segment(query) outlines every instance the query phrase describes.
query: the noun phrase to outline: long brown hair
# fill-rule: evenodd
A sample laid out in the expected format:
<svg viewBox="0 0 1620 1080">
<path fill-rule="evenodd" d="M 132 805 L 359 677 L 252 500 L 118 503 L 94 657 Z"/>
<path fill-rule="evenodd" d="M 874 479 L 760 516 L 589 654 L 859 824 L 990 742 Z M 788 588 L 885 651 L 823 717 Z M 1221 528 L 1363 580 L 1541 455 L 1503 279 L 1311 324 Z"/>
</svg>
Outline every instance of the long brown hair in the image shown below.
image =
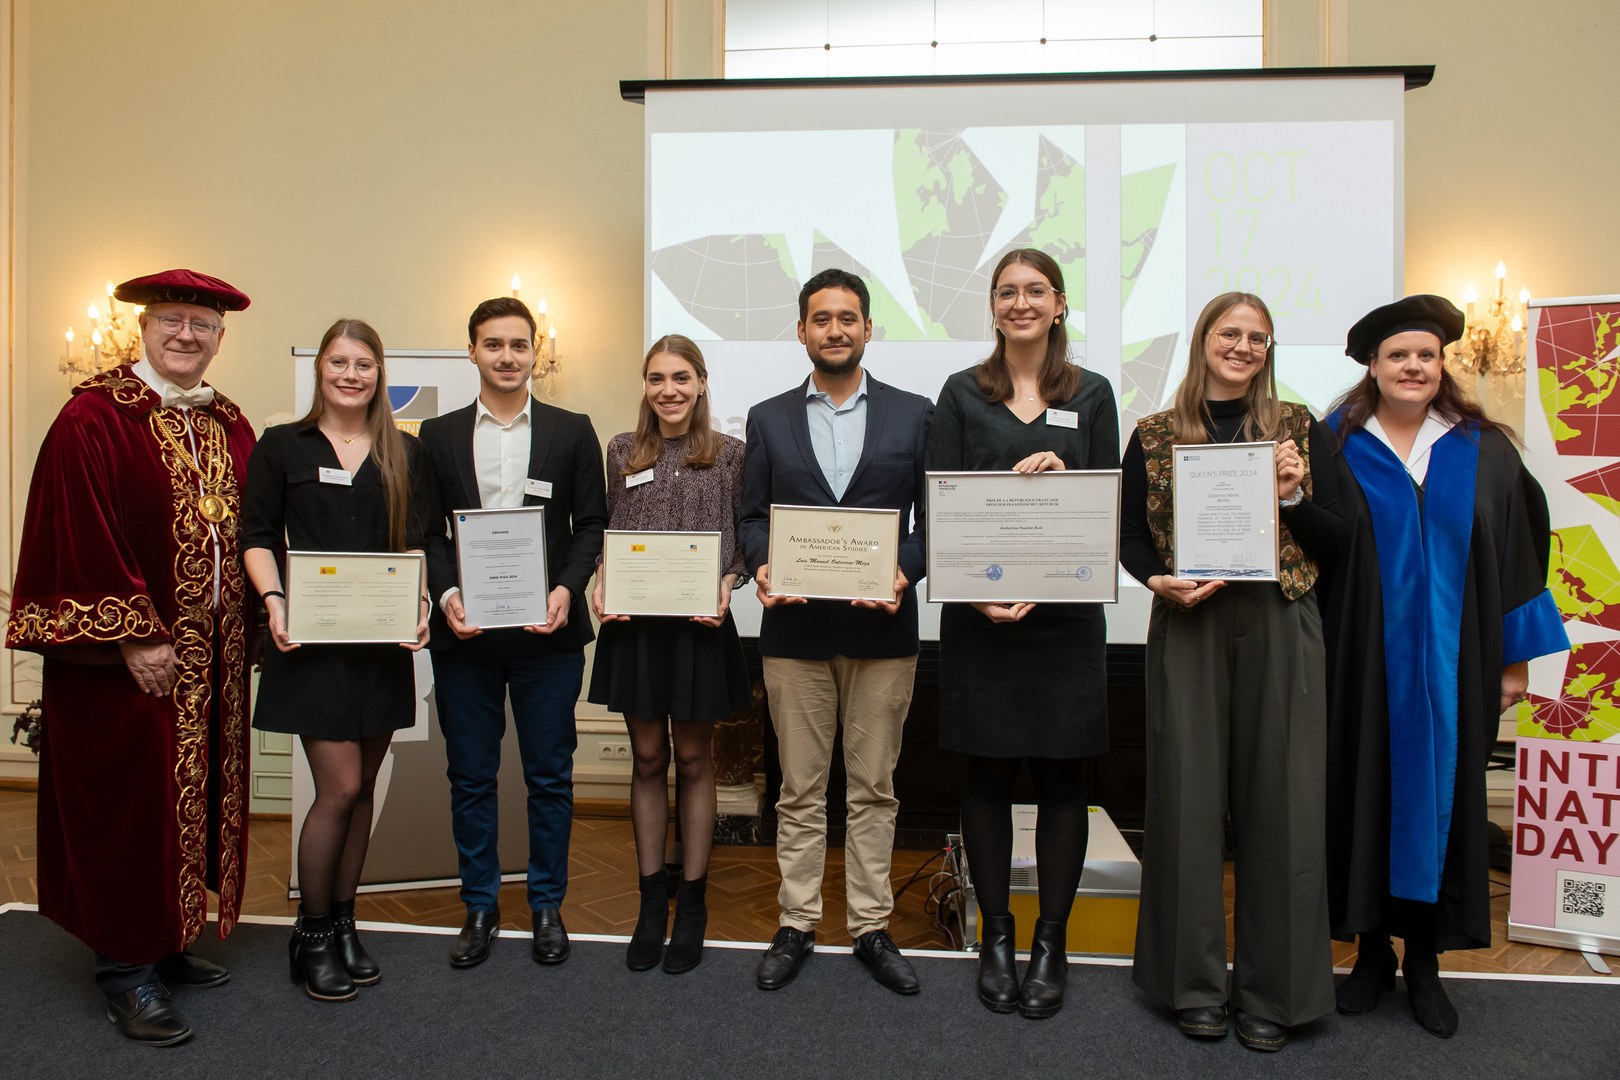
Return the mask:
<svg viewBox="0 0 1620 1080">
<path fill-rule="evenodd" d="M 1523 444 L 1515 430 L 1488 417 L 1481 407 L 1442 365 L 1437 392 L 1429 407 L 1454 424 L 1465 422 L 1477 430 L 1496 430 L 1522 449 Z M 1364 427 L 1369 418 L 1375 415 L 1381 396 L 1369 362 L 1363 376 L 1330 407 L 1329 415 L 1342 411 L 1344 415 L 1338 425 L 1337 440 L 1341 449 L 1350 435 Z"/>
<path fill-rule="evenodd" d="M 322 337 L 315 359 L 316 391 L 310 408 L 299 424 L 317 423 L 327 410 L 322 391 L 322 366 L 327 349 L 339 338 L 355 341 L 372 353 L 378 365 L 375 391 L 367 407 L 366 425 L 371 441 L 370 458 L 376 465 L 383 478 L 387 501 L 389 544 L 394 551 L 403 551 L 407 542 L 407 519 L 409 508 L 409 483 L 408 460 L 403 437 L 395 425 L 388 394 L 384 348 L 377 331 L 364 321 L 344 318 L 335 321 Z"/>
<path fill-rule="evenodd" d="M 1275 337 L 1275 323 L 1265 302 L 1255 294 L 1228 291 L 1207 302 L 1196 321 L 1189 342 L 1187 371 L 1177 390 L 1172 406 L 1172 427 L 1177 443 L 1198 444 L 1208 442 L 1211 422 L 1206 402 L 1208 376 L 1206 341 L 1221 319 L 1239 306 L 1251 307 L 1263 317 L 1268 335 Z M 1275 378 L 1275 340 L 1267 349 L 1262 369 L 1250 381 L 1244 395 L 1245 413 L 1241 430 L 1243 440 L 1250 442 L 1270 441 L 1280 434 L 1282 419 Z"/>
<path fill-rule="evenodd" d="M 1081 369 L 1069 361 L 1066 322 L 1060 315 L 1048 329 L 1046 354 L 1038 375 L 1038 386 L 1041 397 L 1048 402 L 1067 402 L 1078 390 L 1081 379 Z M 1015 392 L 1006 358 L 1006 341 L 998 327 L 995 332 L 995 345 L 991 355 L 979 364 L 976 374 L 978 388 L 987 400 L 994 402 L 1006 401 Z M 994 292 L 1004 271 L 1013 264 L 1025 264 L 1045 277 L 1059 297 L 1066 299 L 1061 268 L 1051 256 L 1036 248 L 1013 249 L 1001 258 L 991 276 L 991 304 L 994 311 Z"/>
<path fill-rule="evenodd" d="M 693 404 L 687 431 L 687 456 L 684 463 L 687 467 L 704 468 L 712 466 L 718 454 L 720 440 L 711 423 L 707 392 L 700 392 Z M 640 472 L 655 465 L 662 451 L 662 438 L 657 415 L 648 400 L 644 386 L 639 408 L 633 447 L 623 471 L 624 476 Z M 679 334 L 668 334 L 654 342 L 644 357 L 641 373 L 644 384 L 651 359 L 661 353 L 668 353 L 687 363 L 699 379 L 707 382 L 707 368 L 701 351 L 691 339 Z"/>
</svg>

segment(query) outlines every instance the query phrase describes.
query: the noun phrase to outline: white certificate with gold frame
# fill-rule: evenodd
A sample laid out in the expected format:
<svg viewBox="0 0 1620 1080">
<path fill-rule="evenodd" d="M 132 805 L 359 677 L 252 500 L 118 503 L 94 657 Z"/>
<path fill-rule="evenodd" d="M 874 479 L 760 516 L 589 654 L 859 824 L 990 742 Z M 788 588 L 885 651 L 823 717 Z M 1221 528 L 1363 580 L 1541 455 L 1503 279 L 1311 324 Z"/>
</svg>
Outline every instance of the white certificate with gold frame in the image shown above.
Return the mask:
<svg viewBox="0 0 1620 1080">
<path fill-rule="evenodd" d="M 1174 576 L 1194 580 L 1273 581 L 1279 580 L 1279 508 L 1276 472 L 1276 442 L 1177 445 L 1173 447 Z"/>
<path fill-rule="evenodd" d="M 899 510 L 883 509 L 771 505 L 770 512 L 768 559 L 771 595 L 794 596 L 816 599 L 895 601 L 894 585 L 898 576 Z"/>
<path fill-rule="evenodd" d="M 284 579 L 286 598 L 288 639 L 297 644 L 415 643 L 420 615 L 420 601 L 424 591 L 424 558 L 422 554 L 288 551 Z"/>
<path fill-rule="evenodd" d="M 609 615 L 711 617 L 719 615 L 721 567 L 721 532 L 641 531 L 607 529 L 604 534 L 602 573 L 604 610 Z"/>
</svg>

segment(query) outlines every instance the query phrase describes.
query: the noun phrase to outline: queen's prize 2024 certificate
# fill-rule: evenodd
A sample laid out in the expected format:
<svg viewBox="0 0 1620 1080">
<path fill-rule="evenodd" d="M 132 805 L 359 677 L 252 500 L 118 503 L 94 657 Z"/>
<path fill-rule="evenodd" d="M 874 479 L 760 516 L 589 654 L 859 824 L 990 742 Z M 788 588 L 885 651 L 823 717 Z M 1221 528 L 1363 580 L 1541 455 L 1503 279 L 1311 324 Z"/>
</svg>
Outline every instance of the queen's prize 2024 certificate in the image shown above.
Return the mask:
<svg viewBox="0 0 1620 1080">
<path fill-rule="evenodd" d="M 1276 442 L 1221 444 L 1181 445 L 1173 446 L 1174 576 L 1193 580 L 1277 581 L 1279 573 Z"/>
</svg>

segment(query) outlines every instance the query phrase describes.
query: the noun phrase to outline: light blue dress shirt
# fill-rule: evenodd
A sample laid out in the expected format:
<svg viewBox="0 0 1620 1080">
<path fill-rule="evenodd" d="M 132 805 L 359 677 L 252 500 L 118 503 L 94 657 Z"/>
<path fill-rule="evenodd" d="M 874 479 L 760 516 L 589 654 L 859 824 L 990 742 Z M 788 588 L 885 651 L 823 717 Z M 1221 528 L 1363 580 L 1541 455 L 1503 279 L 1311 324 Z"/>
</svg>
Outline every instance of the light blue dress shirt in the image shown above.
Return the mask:
<svg viewBox="0 0 1620 1080">
<path fill-rule="evenodd" d="M 864 449 L 866 420 L 867 374 L 863 371 L 858 389 L 840 406 L 835 406 L 827 393 L 818 390 L 813 378 L 807 381 L 806 403 L 808 424 L 812 447 L 818 463 L 836 498 L 842 500 Z"/>
</svg>

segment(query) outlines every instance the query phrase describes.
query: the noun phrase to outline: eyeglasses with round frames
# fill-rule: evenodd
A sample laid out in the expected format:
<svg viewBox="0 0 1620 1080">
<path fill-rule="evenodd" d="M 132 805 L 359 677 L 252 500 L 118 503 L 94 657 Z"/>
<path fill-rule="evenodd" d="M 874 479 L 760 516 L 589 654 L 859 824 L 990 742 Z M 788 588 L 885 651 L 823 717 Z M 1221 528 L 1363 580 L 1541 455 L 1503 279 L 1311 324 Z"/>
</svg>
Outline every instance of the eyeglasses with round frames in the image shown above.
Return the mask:
<svg viewBox="0 0 1620 1080">
<path fill-rule="evenodd" d="M 1021 294 L 1030 305 L 1040 305 L 1057 291 L 1045 284 L 1034 283 L 1023 287 L 1003 286 L 993 292 L 993 299 L 998 306 L 1011 306 Z"/>
<path fill-rule="evenodd" d="M 1209 332 L 1219 339 L 1223 346 L 1229 349 L 1234 348 L 1244 339 L 1245 335 L 1237 329 L 1229 327 Z M 1274 343 L 1273 337 L 1268 334 L 1256 332 L 1247 335 L 1247 342 L 1254 351 L 1268 351 Z"/>
<path fill-rule="evenodd" d="M 375 377 L 379 369 L 379 365 L 372 360 L 364 359 L 351 360 L 345 357 L 337 356 L 329 356 L 322 359 L 328 371 L 335 375 L 342 375 L 352 370 L 357 377 L 364 379 Z"/>
<path fill-rule="evenodd" d="M 189 327 L 195 337 L 212 337 L 222 330 L 222 325 L 204 321 L 188 320 L 173 316 L 162 315 L 153 317 L 164 334 L 171 336 L 179 335 L 183 327 Z"/>
</svg>

